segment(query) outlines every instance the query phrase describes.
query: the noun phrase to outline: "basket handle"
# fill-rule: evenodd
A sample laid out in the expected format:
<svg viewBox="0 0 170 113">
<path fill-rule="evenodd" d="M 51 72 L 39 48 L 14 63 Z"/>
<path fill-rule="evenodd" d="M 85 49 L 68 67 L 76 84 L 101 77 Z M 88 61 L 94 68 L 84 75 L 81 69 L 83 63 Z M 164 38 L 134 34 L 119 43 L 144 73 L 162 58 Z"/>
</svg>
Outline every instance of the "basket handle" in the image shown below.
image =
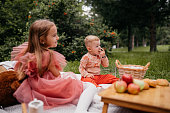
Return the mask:
<svg viewBox="0 0 170 113">
<path fill-rule="evenodd" d="M 117 68 L 118 67 L 120 66 L 118 65 L 123 65 L 118 61 L 120 60 L 116 60 L 115 64 Z"/>
<path fill-rule="evenodd" d="M 149 67 L 150 63 L 149 61 L 144 68 L 145 69 L 147 69 Z"/>
</svg>

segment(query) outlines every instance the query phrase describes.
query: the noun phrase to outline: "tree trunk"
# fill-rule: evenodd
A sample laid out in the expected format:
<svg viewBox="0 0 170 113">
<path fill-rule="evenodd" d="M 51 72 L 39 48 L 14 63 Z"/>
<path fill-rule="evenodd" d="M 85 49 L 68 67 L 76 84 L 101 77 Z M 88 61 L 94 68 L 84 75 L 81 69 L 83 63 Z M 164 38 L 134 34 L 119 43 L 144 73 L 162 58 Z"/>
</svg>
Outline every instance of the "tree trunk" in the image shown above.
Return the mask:
<svg viewBox="0 0 170 113">
<path fill-rule="evenodd" d="M 131 34 L 132 30 L 131 29 L 131 25 L 129 25 L 128 28 L 128 52 L 132 51 L 132 43 Z"/>
<path fill-rule="evenodd" d="M 116 48 L 119 48 L 119 38 L 117 41 Z"/>
<path fill-rule="evenodd" d="M 132 38 L 132 51 L 134 48 L 134 37 L 135 37 L 133 33 Z"/>
<path fill-rule="evenodd" d="M 143 36 L 142 43 L 143 47 L 146 47 L 146 41 L 144 37 Z"/>
<path fill-rule="evenodd" d="M 150 33 L 150 52 L 154 52 L 157 51 L 156 44 L 156 28 L 155 17 L 153 12 L 151 12 L 151 20 Z M 153 0 L 152 3 L 154 2 Z"/>
<path fill-rule="evenodd" d="M 139 45 L 138 38 L 136 38 L 136 47 L 140 46 Z"/>
</svg>

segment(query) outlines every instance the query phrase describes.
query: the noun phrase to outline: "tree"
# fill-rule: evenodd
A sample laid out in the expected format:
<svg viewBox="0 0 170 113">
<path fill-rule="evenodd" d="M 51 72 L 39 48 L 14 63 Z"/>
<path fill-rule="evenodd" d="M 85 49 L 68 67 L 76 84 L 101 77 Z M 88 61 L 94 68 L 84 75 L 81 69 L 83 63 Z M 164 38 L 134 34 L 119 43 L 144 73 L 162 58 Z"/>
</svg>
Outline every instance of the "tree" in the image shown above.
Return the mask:
<svg viewBox="0 0 170 113">
<path fill-rule="evenodd" d="M 148 14 L 151 14 L 148 16 L 150 19 L 150 36 L 151 34 L 150 41 L 150 52 L 157 51 L 156 44 L 156 30 L 157 26 L 161 26 L 163 24 L 167 21 L 167 17 L 169 16 L 170 12 L 170 5 L 169 0 L 150 0 L 146 2 L 149 2 L 150 6 L 150 8 L 148 8 Z"/>
<path fill-rule="evenodd" d="M 0 61 L 9 60 L 10 53 L 12 49 L 12 47 L 20 43 L 23 38 L 23 34 L 26 30 L 26 29 L 25 25 L 28 20 L 28 13 L 29 11 L 32 7 L 32 0 L 2 0 L 4 1 L 0 1 L 0 57 L 1 55 Z"/>
<path fill-rule="evenodd" d="M 157 30 L 157 43 L 161 45 L 170 45 L 170 26 L 164 26 L 162 27 L 158 27 Z"/>
<path fill-rule="evenodd" d="M 132 50 L 131 43 L 131 35 L 134 33 L 132 32 L 134 27 L 140 27 L 138 28 L 145 27 L 149 27 L 150 31 L 150 51 L 156 51 L 156 27 L 164 24 L 168 18 L 167 17 L 170 13 L 170 8 L 169 1 L 165 0 L 99 0 L 87 0 L 87 3 L 90 3 L 94 8 L 96 12 L 104 17 L 105 22 L 114 28 L 118 28 L 120 32 L 123 29 L 128 29 L 128 51 L 130 51 Z"/>
<path fill-rule="evenodd" d="M 29 28 L 32 23 L 36 20 L 41 19 L 48 19 L 54 22 L 56 25 L 58 29 L 58 34 L 60 38 L 58 42 L 58 47 L 53 49 L 56 50 L 64 55 L 67 59 L 68 60 L 78 60 L 85 54 L 86 50 L 85 46 L 84 45 L 84 41 L 83 41 L 85 37 L 86 36 L 90 34 L 95 34 L 101 36 L 102 39 L 104 35 L 108 34 L 107 40 L 112 38 L 109 37 L 114 36 L 108 32 L 113 32 L 115 31 L 110 31 L 110 28 L 102 23 L 101 21 L 96 21 L 98 20 L 94 18 L 94 22 L 89 18 L 87 18 L 86 14 L 84 17 L 82 14 L 83 12 L 82 7 L 84 3 L 85 2 L 79 2 L 82 0 L 33 0 L 35 1 L 29 0 L 4 0 L 4 2 L 0 3 L 1 5 L 0 10 L 1 16 L 0 14 L 1 19 L 0 28 L 0 34 L 3 38 L 0 38 L 0 43 L 3 42 L 0 46 L 0 54 L 1 58 L 0 61 L 9 60 L 10 58 L 10 53 L 12 49 L 12 47 L 17 46 L 25 41 L 27 41 Z M 104 30 L 106 30 L 106 33 L 103 33 Z"/>
<path fill-rule="evenodd" d="M 8 0 L 4 0 L 6 1 L 0 2 L 0 34 L 1 38 L 0 39 L 0 43 L 1 45 L 5 43 L 5 41 L 8 41 L 9 37 L 13 37 L 14 35 L 18 37 L 17 39 L 20 40 L 20 36 L 22 36 L 23 32 L 27 31 L 26 30 L 25 25 L 28 19 L 28 13 L 32 6 L 31 7 L 32 0 L 12 0 L 14 1 Z"/>
</svg>

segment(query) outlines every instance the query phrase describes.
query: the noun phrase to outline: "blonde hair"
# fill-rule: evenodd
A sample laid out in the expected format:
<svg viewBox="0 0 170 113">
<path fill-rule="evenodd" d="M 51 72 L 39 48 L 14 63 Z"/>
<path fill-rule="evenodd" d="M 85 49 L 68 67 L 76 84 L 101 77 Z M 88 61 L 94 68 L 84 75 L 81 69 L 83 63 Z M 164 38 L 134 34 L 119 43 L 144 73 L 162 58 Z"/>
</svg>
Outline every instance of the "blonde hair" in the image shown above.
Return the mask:
<svg viewBox="0 0 170 113">
<path fill-rule="evenodd" d="M 86 38 L 84 40 L 86 48 L 87 47 L 94 41 L 99 41 L 100 40 L 97 36 L 93 35 L 90 35 L 86 36 Z"/>
<path fill-rule="evenodd" d="M 31 53 L 35 53 L 36 58 L 37 62 L 37 66 L 39 75 L 42 76 L 43 73 L 42 68 L 42 57 L 43 51 L 44 51 L 48 50 L 46 48 L 47 45 L 46 44 L 42 44 L 40 41 L 41 39 L 44 40 L 45 43 L 47 39 L 46 38 L 51 27 L 55 25 L 54 23 L 50 21 L 45 19 L 40 19 L 42 20 L 37 20 L 30 26 L 29 33 L 28 46 L 24 53 L 23 54 L 23 55 L 27 53 L 27 52 Z M 26 75 L 24 73 L 21 67 L 22 67 L 20 63 L 19 69 L 18 67 L 19 75 L 20 75 L 19 78 L 20 80 L 24 79 Z M 50 55 L 51 57 L 51 53 L 50 51 Z M 50 59 L 49 64 L 51 60 L 52 59 Z"/>
</svg>

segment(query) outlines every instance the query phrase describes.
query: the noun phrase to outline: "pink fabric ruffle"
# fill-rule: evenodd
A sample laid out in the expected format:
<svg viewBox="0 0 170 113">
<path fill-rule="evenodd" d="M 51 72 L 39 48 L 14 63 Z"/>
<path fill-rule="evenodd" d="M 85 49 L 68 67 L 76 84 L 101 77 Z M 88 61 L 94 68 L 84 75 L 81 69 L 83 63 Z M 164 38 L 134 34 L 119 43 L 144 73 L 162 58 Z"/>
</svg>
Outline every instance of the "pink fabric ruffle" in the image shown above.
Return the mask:
<svg viewBox="0 0 170 113">
<path fill-rule="evenodd" d="M 22 64 L 22 68 L 24 71 L 24 73 L 29 77 L 23 81 L 19 88 L 15 91 L 14 96 L 19 102 L 23 103 L 28 103 L 34 99 L 35 98 L 36 98 L 43 101 L 45 109 L 51 108 L 60 105 L 73 102 L 79 98 L 83 90 L 83 85 L 81 81 L 76 79 L 76 75 L 73 73 L 68 72 L 68 73 L 63 76 L 55 77 L 50 71 L 46 71 L 43 75 L 42 79 L 37 72 L 36 59 L 35 55 L 31 53 L 27 53 L 23 56 L 19 56 L 22 51 L 16 55 L 15 60 L 17 60 L 18 61 L 14 69 L 16 70 L 20 64 Z M 52 51 L 52 57 L 51 61 L 52 63 L 58 70 L 62 71 L 63 67 L 66 66 L 66 61 L 64 56 L 58 52 Z M 50 52 L 46 50 L 43 54 L 42 58 L 42 69 L 47 66 L 50 58 Z"/>
<path fill-rule="evenodd" d="M 23 51 L 27 48 L 28 44 L 28 42 L 24 42 L 24 43 L 16 47 L 13 47 L 13 51 L 11 53 L 11 60 L 13 61 L 16 56 L 20 54 L 18 53 L 22 53 L 20 52 Z"/>
</svg>

